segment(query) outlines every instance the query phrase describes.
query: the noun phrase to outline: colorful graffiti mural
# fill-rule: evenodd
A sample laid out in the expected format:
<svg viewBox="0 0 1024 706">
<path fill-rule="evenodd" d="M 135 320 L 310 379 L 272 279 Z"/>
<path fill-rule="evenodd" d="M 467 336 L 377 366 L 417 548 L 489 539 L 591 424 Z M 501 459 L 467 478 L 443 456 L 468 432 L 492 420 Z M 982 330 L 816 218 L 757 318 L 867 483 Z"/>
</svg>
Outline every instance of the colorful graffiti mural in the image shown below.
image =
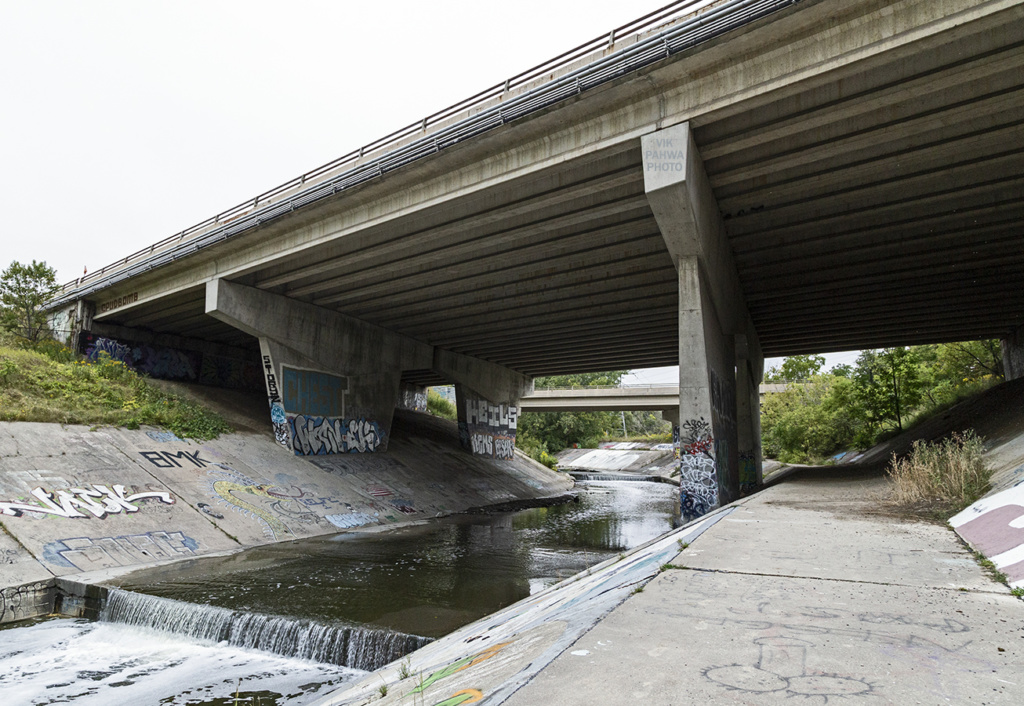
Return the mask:
<svg viewBox="0 0 1024 706">
<path fill-rule="evenodd" d="M 59 540 L 44 545 L 43 554 L 44 560 L 56 566 L 84 571 L 113 566 L 126 566 L 196 554 L 199 548 L 199 542 L 180 531 L 155 531 L 141 534 L 94 538 L 78 537 Z"/>
<path fill-rule="evenodd" d="M 697 519 L 718 506 L 719 501 L 717 471 L 715 454 L 716 448 L 710 424 L 702 418 L 686 420 L 674 433 L 678 448 L 680 483 L 680 508 L 682 521 L 686 522 Z"/>
<path fill-rule="evenodd" d="M 385 443 L 385 434 L 376 422 L 360 418 L 347 420 L 337 418 L 296 415 L 287 419 L 290 433 L 293 440 L 293 449 L 296 455 L 318 455 L 348 453 L 363 453 L 377 451 Z"/>
<path fill-rule="evenodd" d="M 258 389 L 260 382 L 258 366 L 252 361 L 189 350 L 114 339 L 84 332 L 79 335 L 79 350 L 90 361 L 95 362 L 106 356 L 113 360 L 120 361 L 137 372 L 159 379 L 190 381 L 221 387 L 244 389 Z"/>
</svg>

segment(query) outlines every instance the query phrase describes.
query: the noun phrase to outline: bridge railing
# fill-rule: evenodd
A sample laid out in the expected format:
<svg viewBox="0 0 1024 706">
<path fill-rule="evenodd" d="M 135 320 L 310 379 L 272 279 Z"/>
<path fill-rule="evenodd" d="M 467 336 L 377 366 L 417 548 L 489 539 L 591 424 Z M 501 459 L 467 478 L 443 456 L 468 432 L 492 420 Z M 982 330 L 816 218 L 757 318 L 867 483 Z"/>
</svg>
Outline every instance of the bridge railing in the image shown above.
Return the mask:
<svg viewBox="0 0 1024 706">
<path fill-rule="evenodd" d="M 159 252 L 181 245 L 180 257 L 255 225 L 359 183 L 556 102 L 695 45 L 800 0 L 677 0 L 547 61 L 320 166 L 134 253 L 63 285 L 50 305 L 58 305 L 73 289 L 96 289 L 167 263 L 174 258 L 152 259 Z M 636 36 L 637 42 L 573 72 L 570 66 L 631 36 Z M 456 130 L 446 127 L 445 134 L 427 135 L 429 129 L 476 108 L 481 110 L 464 120 L 473 123 Z M 352 168 L 328 181 L 328 189 L 311 193 L 319 180 L 346 167 Z M 298 190 L 289 203 L 266 211 L 276 197 Z M 538 80 L 545 81 L 541 86 L 511 98 L 508 93 Z M 418 134 L 423 137 L 404 148 L 403 154 L 387 151 Z M 212 237 L 193 244 L 182 241 L 207 233 Z M 133 263 L 140 263 L 122 277 L 113 275 Z M 640 35 L 664 28 L 663 32 L 640 41 Z M 499 104 L 495 115 L 484 109 L 493 101 Z M 370 155 L 376 158 L 367 163 L 357 164 Z M 675 24 L 689 15 L 692 19 Z M 556 78 L 556 72 L 567 70 Z"/>
</svg>

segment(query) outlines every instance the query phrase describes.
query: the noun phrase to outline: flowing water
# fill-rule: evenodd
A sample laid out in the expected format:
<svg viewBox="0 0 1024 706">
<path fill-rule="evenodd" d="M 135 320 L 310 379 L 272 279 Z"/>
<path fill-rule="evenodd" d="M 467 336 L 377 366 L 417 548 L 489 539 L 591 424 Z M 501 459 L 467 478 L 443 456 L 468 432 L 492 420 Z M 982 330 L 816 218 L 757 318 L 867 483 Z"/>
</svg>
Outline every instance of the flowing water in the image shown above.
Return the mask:
<svg viewBox="0 0 1024 706">
<path fill-rule="evenodd" d="M 663 483 L 580 483 L 580 503 L 499 515 L 449 518 L 380 534 L 351 533 L 255 548 L 226 557 L 212 557 L 134 573 L 120 582 L 125 591 L 112 590 L 100 622 L 56 620 L 3 630 L 0 642 L 0 705 L 71 703 L 80 704 L 234 704 L 234 694 L 261 705 L 309 703 L 366 669 L 374 669 L 427 642 L 669 530 L 676 489 Z"/>
</svg>

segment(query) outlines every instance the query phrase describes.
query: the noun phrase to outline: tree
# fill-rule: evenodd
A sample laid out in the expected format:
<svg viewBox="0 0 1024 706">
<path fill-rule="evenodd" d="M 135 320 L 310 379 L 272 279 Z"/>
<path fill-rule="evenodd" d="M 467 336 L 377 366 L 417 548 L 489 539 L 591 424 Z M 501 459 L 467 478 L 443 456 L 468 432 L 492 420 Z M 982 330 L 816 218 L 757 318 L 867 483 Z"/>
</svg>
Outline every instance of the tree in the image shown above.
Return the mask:
<svg viewBox="0 0 1024 706">
<path fill-rule="evenodd" d="M 608 412 L 546 412 L 542 413 L 525 413 L 520 417 L 517 427 L 517 444 L 522 447 L 535 446 L 545 452 L 556 452 L 576 444 L 586 446 L 595 444 L 608 432 L 622 427 L 621 415 Z M 535 387 L 539 389 L 546 388 L 604 386 L 617 386 L 627 371 L 604 372 L 542 377 L 535 379 Z"/>
<path fill-rule="evenodd" d="M 771 367 L 765 376 L 765 382 L 777 383 L 786 382 L 803 382 L 820 373 L 825 363 L 825 357 L 818 355 L 797 355 L 784 358 L 780 367 Z"/>
<path fill-rule="evenodd" d="M 42 308 L 57 290 L 55 271 L 44 262 L 37 262 L 33 259 L 31 265 L 24 265 L 16 261 L 0 274 L 0 322 L 4 329 L 11 331 L 31 341 L 38 341 L 43 332 L 47 330 L 45 313 Z"/>
<path fill-rule="evenodd" d="M 922 394 L 922 382 L 919 366 L 919 353 L 913 348 L 898 347 L 878 350 L 864 350 L 859 356 L 854 374 L 855 396 L 862 409 L 869 427 L 878 430 L 890 426 L 902 432 L 902 418 L 921 402 Z"/>
</svg>

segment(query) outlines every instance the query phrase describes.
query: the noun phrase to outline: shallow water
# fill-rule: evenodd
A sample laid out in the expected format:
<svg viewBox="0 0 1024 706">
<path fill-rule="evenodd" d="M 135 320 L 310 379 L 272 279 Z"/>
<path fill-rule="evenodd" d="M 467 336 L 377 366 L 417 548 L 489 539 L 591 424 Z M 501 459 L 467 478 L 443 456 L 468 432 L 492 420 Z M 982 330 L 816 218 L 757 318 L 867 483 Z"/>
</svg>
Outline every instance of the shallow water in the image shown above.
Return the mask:
<svg viewBox="0 0 1024 706">
<path fill-rule="evenodd" d="M 380 534 L 352 533 L 255 548 L 226 557 L 212 557 L 136 572 L 119 583 L 129 590 L 183 601 L 334 626 L 365 626 L 436 638 L 670 530 L 677 489 L 667 484 L 594 482 L 579 485 L 580 503 L 492 516 L 460 516 Z M 236 688 L 242 703 L 301 705 L 313 701 L 362 671 L 270 654 L 217 642 L 168 634 L 176 625 L 161 626 L 161 631 L 136 626 L 69 620 L 56 620 L 0 630 L 0 706 L 28 704 L 234 704 Z"/>
</svg>

